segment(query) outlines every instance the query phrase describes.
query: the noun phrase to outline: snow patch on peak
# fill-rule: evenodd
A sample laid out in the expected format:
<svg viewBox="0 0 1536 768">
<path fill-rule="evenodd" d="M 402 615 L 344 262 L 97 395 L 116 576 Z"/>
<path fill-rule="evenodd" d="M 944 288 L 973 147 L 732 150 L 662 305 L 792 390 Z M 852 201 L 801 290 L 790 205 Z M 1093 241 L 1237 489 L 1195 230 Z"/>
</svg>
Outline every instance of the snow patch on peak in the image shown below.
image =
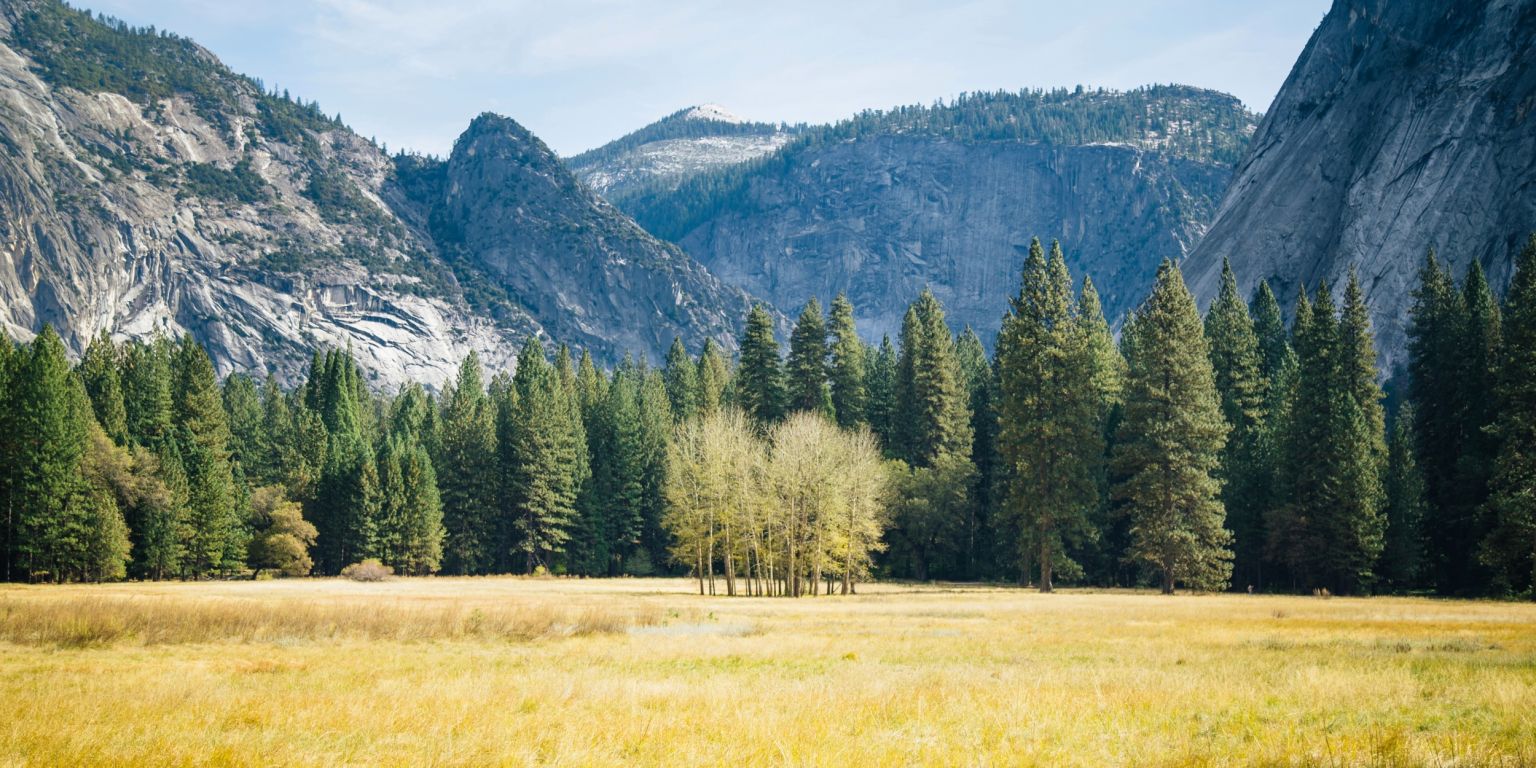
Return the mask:
<svg viewBox="0 0 1536 768">
<path fill-rule="evenodd" d="M 734 114 L 717 104 L 705 104 L 690 109 L 682 116 L 686 120 L 699 120 L 723 122 L 735 124 L 742 124 L 749 121 Z"/>
</svg>

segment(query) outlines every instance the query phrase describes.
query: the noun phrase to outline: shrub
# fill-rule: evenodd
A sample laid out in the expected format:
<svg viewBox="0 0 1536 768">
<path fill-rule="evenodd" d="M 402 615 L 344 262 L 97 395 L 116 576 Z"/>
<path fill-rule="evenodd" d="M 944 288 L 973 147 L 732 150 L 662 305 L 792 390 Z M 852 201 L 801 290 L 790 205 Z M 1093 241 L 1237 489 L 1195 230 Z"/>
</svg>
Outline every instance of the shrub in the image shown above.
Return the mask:
<svg viewBox="0 0 1536 768">
<path fill-rule="evenodd" d="M 393 576 L 393 569 L 374 558 L 370 558 L 347 566 L 341 572 L 342 576 L 353 581 L 364 582 L 381 582 Z"/>
</svg>

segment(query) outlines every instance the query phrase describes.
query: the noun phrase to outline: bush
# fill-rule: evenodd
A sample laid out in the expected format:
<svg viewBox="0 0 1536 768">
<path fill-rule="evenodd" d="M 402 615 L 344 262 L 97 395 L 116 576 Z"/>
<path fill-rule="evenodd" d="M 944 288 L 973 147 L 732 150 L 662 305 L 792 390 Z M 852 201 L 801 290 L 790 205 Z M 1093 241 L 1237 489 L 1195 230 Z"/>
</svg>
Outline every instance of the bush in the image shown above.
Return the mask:
<svg viewBox="0 0 1536 768">
<path fill-rule="evenodd" d="M 353 581 L 364 582 L 381 582 L 393 576 L 393 569 L 374 558 L 370 558 L 347 566 L 341 572 L 342 576 Z"/>
</svg>

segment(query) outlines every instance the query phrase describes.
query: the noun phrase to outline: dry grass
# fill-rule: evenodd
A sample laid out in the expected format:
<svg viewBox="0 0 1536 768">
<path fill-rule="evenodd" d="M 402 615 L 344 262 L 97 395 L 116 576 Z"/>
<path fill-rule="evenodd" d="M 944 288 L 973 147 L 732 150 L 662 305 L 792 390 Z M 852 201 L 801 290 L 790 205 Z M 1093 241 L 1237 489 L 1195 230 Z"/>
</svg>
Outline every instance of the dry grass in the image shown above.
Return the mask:
<svg viewBox="0 0 1536 768">
<path fill-rule="evenodd" d="M 688 582 L 659 580 L 401 579 L 377 585 L 334 580 L 0 589 L 0 765 L 957 765 L 1536 765 L 1536 606 L 1400 599 L 1333 599 L 1069 592 L 1047 596 L 1005 589 L 874 586 L 856 598 L 786 600 L 699 598 Z"/>
</svg>

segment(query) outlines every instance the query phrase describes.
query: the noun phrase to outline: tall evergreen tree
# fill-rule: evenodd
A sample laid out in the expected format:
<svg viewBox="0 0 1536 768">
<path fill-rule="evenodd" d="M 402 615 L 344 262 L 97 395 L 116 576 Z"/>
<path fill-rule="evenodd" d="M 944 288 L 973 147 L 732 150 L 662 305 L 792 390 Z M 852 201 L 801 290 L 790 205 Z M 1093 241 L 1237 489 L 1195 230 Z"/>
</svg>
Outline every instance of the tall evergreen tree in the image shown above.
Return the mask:
<svg viewBox="0 0 1536 768">
<path fill-rule="evenodd" d="M 1234 535 L 1234 574 L 1240 585 L 1263 587 L 1262 561 L 1265 543 L 1264 520 L 1268 506 L 1270 478 L 1263 442 L 1268 419 L 1266 396 L 1268 385 L 1263 373 L 1264 362 L 1260 342 L 1247 308 L 1238 296 L 1236 279 L 1229 262 L 1224 260 L 1221 287 L 1205 318 L 1205 331 L 1223 415 L 1231 430 L 1222 458 L 1221 475 L 1223 481 L 1222 500 L 1227 512 L 1227 523 Z"/>
<path fill-rule="evenodd" d="M 123 391 L 120 376 L 119 350 L 104 330 L 86 348 L 79 366 L 79 373 L 91 401 L 96 421 L 115 443 L 123 445 L 128 442 L 127 418 Z"/>
<path fill-rule="evenodd" d="M 1426 505 L 1424 486 L 1414 455 L 1414 443 L 1411 433 L 1413 420 L 1410 405 L 1397 415 L 1388 446 L 1387 468 L 1383 483 L 1385 504 L 1384 515 L 1386 526 L 1379 568 L 1380 579 L 1389 587 L 1399 590 L 1413 589 L 1420 581 L 1423 559 L 1422 523 Z"/>
<path fill-rule="evenodd" d="M 1514 275 L 1506 296 L 1503 315 L 1503 336 L 1506 349 L 1498 375 L 1498 409 L 1494 429 L 1499 446 L 1491 472 L 1489 509 L 1492 526 L 1482 545 L 1482 559 L 1494 570 L 1499 588 L 1536 597 L 1536 466 L 1536 234 L 1531 235 L 1517 257 Z"/>
<path fill-rule="evenodd" d="M 1478 589 L 1476 548 L 1479 544 L 1480 499 L 1463 484 L 1462 459 L 1469 447 L 1472 405 L 1465 401 L 1469 391 L 1466 381 L 1468 311 L 1463 293 L 1457 290 L 1451 274 L 1430 249 L 1420 272 L 1409 323 L 1409 397 L 1413 405 L 1417 460 L 1423 474 L 1429 506 L 1424 524 L 1429 571 L 1437 588 L 1446 593 L 1465 593 Z"/>
<path fill-rule="evenodd" d="M 969 495 L 963 574 L 966 579 L 977 579 L 992 572 L 993 543 L 989 534 L 993 526 L 996 509 L 994 488 L 997 481 L 996 472 L 999 462 L 997 448 L 999 425 L 996 409 L 997 389 L 996 375 L 979 336 L 968 326 L 962 333 L 956 346 L 957 358 L 965 386 L 971 419 L 972 441 L 969 458 L 976 471 Z"/>
<path fill-rule="evenodd" d="M 519 356 L 509 428 L 501 434 L 503 460 L 509 463 L 511 487 L 509 493 L 516 551 L 522 558 L 524 571 L 531 572 L 538 566 L 551 567 L 554 556 L 563 553 L 576 521 L 576 496 L 584 478 L 577 476 L 585 437 L 579 421 L 579 408 L 571 402 L 536 338 L 530 337 Z M 679 369 L 692 369 L 685 352 Z"/>
<path fill-rule="evenodd" d="M 1231 533 L 1225 529 L 1217 474 L 1228 428 L 1223 419 L 1200 315 L 1176 265 L 1165 259 L 1159 268 L 1154 289 L 1135 317 L 1129 358 L 1124 417 L 1116 441 L 1114 461 L 1120 480 L 1116 492 L 1127 504 L 1131 520 L 1131 556 L 1158 570 L 1163 591 L 1170 594 L 1179 583 L 1198 589 L 1225 588 L 1231 573 Z"/>
<path fill-rule="evenodd" d="M 376 552 L 381 561 L 406 575 L 423 575 L 435 572 L 441 564 L 443 531 L 441 504 L 434 469 L 425 447 L 420 444 L 418 433 L 407 427 L 396 427 L 385 437 L 377 458 L 380 490 L 380 503 Z"/>
<path fill-rule="evenodd" d="M 1383 545 L 1381 463 L 1368 418 L 1356 397 L 1354 342 L 1342 332 L 1346 322 L 1338 318 L 1328 287 L 1320 284 L 1304 321 L 1298 321 L 1295 345 L 1299 368 L 1291 403 L 1284 448 L 1284 485 L 1289 501 L 1272 515 L 1270 533 L 1274 551 L 1286 563 L 1297 586 L 1349 593 L 1368 588 L 1374 580 L 1373 567 Z M 1369 346 L 1369 328 L 1363 332 Z"/>
<path fill-rule="evenodd" d="M 86 452 L 92 419 L 89 400 L 78 380 L 71 375 L 63 344 L 51 327 L 46 325 L 13 365 L 8 426 L 14 439 L 8 459 L 7 510 L 13 536 L 9 578 L 61 580 L 78 576 L 90 520 L 76 498 L 81 489 L 80 464 Z"/>
<path fill-rule="evenodd" d="M 1067 555 L 1068 546 L 1094 534 L 1088 518 L 1098 501 L 1097 473 L 1104 452 L 1099 393 L 1094 385 L 1095 363 L 1086 330 L 1078 321 L 1072 282 L 1058 245 L 1054 244 L 1048 262 L 1038 240 L 1033 241 L 1025 263 L 1021 289 L 1003 323 L 998 342 L 1000 454 L 1006 465 L 1006 503 L 1019 526 L 1024 568 L 1032 560 L 1039 569 L 1041 592 L 1052 592 L 1056 568 L 1074 572 L 1081 569 Z"/>
<path fill-rule="evenodd" d="M 826 323 L 819 301 L 813 296 L 805 304 L 792 332 L 786 370 L 788 406 L 790 411 L 810 411 L 833 417 L 828 371 L 829 352 Z"/>
<path fill-rule="evenodd" d="M 161 452 L 174 442 L 172 408 L 172 363 L 174 343 L 164 336 L 158 336 L 148 343 L 130 343 L 124 355 L 122 377 L 127 432 L 131 441 Z"/>
<path fill-rule="evenodd" d="M 786 396 L 778 343 L 774 336 L 772 318 L 762 305 L 754 305 L 749 314 L 740 344 L 740 361 L 737 368 L 735 395 L 742 410 L 760 426 L 772 424 L 783 416 Z"/>
<path fill-rule="evenodd" d="M 897 354 L 888 335 L 883 337 L 880 346 L 876 349 L 866 351 L 869 362 L 866 373 L 866 386 L 865 418 L 871 429 L 879 439 L 884 450 L 889 455 L 894 455 L 897 450 L 895 434 L 896 424 L 896 398 Z"/>
<path fill-rule="evenodd" d="M 926 466 L 942 455 L 965 456 L 969 451 L 971 442 L 970 417 L 955 351 L 954 339 L 946 323 L 943 309 L 930 290 L 925 289 L 909 308 L 904 319 L 896 376 L 896 406 L 893 428 L 901 458 L 914 466 Z"/>
<path fill-rule="evenodd" d="M 698 408 L 701 415 L 709 415 L 715 413 L 722 405 L 724 396 L 731 376 L 729 360 L 712 338 L 706 338 L 697 361 Z"/>
<path fill-rule="evenodd" d="M 187 335 L 176 346 L 172 395 L 172 408 L 177 447 L 187 479 L 187 530 L 189 534 L 185 548 L 184 573 L 194 577 L 203 577 L 240 567 L 243 563 L 246 545 L 243 510 L 239 509 L 229 450 L 229 429 L 212 363 L 201 345 Z"/>
<path fill-rule="evenodd" d="M 495 466 L 496 448 L 494 409 L 486 394 L 478 355 L 471 352 L 462 363 L 452 388 L 443 395 L 438 455 L 432 458 L 437 470 L 445 530 L 443 569 L 456 574 L 484 573 L 491 566 L 496 482 Z"/>
<path fill-rule="evenodd" d="M 234 373 L 227 377 L 222 388 L 222 401 L 229 426 L 231 460 L 235 462 L 247 476 L 262 471 L 263 454 L 269 441 L 265 433 L 261 397 L 253 380 L 244 374 Z"/>
<path fill-rule="evenodd" d="M 839 426 L 847 430 L 865 422 L 867 396 L 865 346 L 857 334 L 853 306 L 845 294 L 839 293 L 831 305 L 829 319 L 830 351 L 830 393 L 832 410 Z"/>
<path fill-rule="evenodd" d="M 699 401 L 698 368 L 679 338 L 675 336 L 665 358 L 663 374 L 673 417 L 681 421 L 693 418 L 699 411 Z"/>
</svg>

